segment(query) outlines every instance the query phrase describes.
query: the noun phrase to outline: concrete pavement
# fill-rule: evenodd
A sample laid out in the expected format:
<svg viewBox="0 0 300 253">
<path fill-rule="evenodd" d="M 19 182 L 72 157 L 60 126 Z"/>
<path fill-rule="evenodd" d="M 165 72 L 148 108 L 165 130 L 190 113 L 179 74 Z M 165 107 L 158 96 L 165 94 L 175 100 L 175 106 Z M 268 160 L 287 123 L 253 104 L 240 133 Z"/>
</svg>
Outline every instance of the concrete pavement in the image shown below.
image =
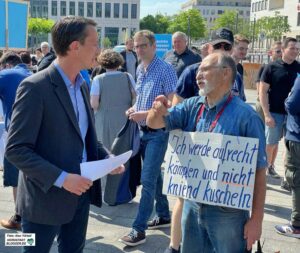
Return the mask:
<svg viewBox="0 0 300 253">
<path fill-rule="evenodd" d="M 143 245 L 131 248 L 125 247 L 122 243 L 118 242 L 119 238 L 129 231 L 135 217 L 140 195 L 140 188 L 138 195 L 132 204 L 128 204 L 112 207 L 104 205 L 101 209 L 91 207 L 87 237 L 87 241 L 84 253 L 119 253 L 123 252 L 138 253 L 142 252 L 147 253 L 163 253 L 169 242 L 169 229 L 147 231 L 147 242 Z M 300 253 L 300 240 L 286 237 L 277 234 L 274 229 L 274 225 L 288 223 L 291 210 L 291 195 L 280 188 L 280 181 L 268 177 L 267 194 L 265 209 L 265 214 L 263 226 L 263 234 L 261 240 L 264 245 L 263 250 L 264 253 Z M 12 189 L 8 188 L 3 188 L 1 179 L 0 188 L 0 219 L 5 218 L 9 218 L 12 214 L 14 209 L 14 205 L 12 197 Z M 4 247 L 4 234 L 14 232 L 0 227 L 0 253 L 14 253 L 22 251 L 17 247 Z M 282 177 L 284 173 L 283 164 L 283 143 L 280 143 L 279 153 L 276 163 L 276 169 Z M 246 90 L 247 99 L 251 105 L 255 105 L 256 91 Z M 169 198 L 171 211 L 175 202 L 175 198 Z M 51 253 L 57 253 L 57 248 L 55 243 L 52 248 Z M 0 175 L 2 179 L 2 170 Z"/>
</svg>

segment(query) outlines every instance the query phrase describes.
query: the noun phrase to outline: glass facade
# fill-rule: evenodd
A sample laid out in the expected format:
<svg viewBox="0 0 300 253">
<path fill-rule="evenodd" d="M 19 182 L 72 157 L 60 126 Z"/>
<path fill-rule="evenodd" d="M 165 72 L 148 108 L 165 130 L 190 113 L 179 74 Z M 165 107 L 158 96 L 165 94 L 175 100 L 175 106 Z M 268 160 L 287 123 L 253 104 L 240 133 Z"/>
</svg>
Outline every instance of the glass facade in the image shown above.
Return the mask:
<svg viewBox="0 0 300 253">
<path fill-rule="evenodd" d="M 84 16 L 84 2 L 78 2 L 78 16 Z"/>
<path fill-rule="evenodd" d="M 70 1 L 69 6 L 69 15 L 71 15 L 75 16 L 75 2 L 74 1 Z"/>
<path fill-rule="evenodd" d="M 96 17 L 102 17 L 102 3 L 96 3 Z"/>
<path fill-rule="evenodd" d="M 128 4 L 123 4 L 122 18 L 128 18 Z"/>
<path fill-rule="evenodd" d="M 93 17 L 93 2 L 87 2 L 87 17 Z"/>
<path fill-rule="evenodd" d="M 32 6 L 30 10 L 31 17 L 36 18 L 36 17 L 43 18 L 48 18 L 48 1 L 32 0 L 30 2 L 30 6 Z"/>
<path fill-rule="evenodd" d="M 60 6 L 60 15 L 62 16 L 66 16 L 66 1 L 61 1 Z"/>
<path fill-rule="evenodd" d="M 119 28 L 117 27 L 105 27 L 105 37 L 109 38 L 110 42 L 111 42 L 111 46 L 114 46 L 118 44 L 118 42 Z"/>
<path fill-rule="evenodd" d="M 131 17 L 132 19 L 136 19 L 137 17 L 137 4 L 132 4 L 131 7 Z"/>
<path fill-rule="evenodd" d="M 111 3 L 105 3 L 105 18 L 110 18 L 111 16 Z"/>
<path fill-rule="evenodd" d="M 52 1 L 51 4 L 51 15 L 53 16 L 57 16 L 57 1 Z"/>
<path fill-rule="evenodd" d="M 120 14 L 119 16 L 120 10 L 120 4 L 118 3 L 114 3 L 114 18 L 119 18 Z"/>
</svg>

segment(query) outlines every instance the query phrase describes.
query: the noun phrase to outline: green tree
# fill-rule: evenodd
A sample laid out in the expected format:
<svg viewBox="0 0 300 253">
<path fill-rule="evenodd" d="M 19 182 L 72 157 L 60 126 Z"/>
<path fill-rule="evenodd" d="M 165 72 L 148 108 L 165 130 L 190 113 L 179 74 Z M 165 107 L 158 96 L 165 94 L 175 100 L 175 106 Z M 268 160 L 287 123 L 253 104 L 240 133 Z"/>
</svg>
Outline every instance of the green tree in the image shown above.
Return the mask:
<svg viewBox="0 0 300 253">
<path fill-rule="evenodd" d="M 191 10 L 181 12 L 177 15 L 173 16 L 171 20 L 171 24 L 167 30 L 169 33 L 173 33 L 177 31 L 180 31 L 185 33 L 191 37 L 193 39 L 198 39 L 202 37 L 204 37 L 206 30 L 205 26 L 205 22 L 199 11 L 200 10 L 193 9 L 189 9 Z"/>
<path fill-rule="evenodd" d="M 28 32 L 31 34 L 46 34 L 50 33 L 51 29 L 54 24 L 54 22 L 53 20 L 38 18 L 29 18 L 28 27 Z"/>
<path fill-rule="evenodd" d="M 238 12 L 235 10 L 227 10 L 222 14 L 215 20 L 213 29 L 217 29 L 222 27 L 226 27 L 230 29 L 235 34 L 237 33 L 242 34 L 248 38 L 251 38 L 252 34 L 251 33 L 251 24 L 247 21 L 238 15 Z"/>
<path fill-rule="evenodd" d="M 143 18 L 140 22 L 140 27 L 142 30 L 145 29 L 149 30 L 155 33 L 166 33 L 169 26 L 170 21 L 170 17 L 169 16 L 165 16 L 161 14 L 156 14 L 155 16 L 151 15 L 149 15 Z"/>
<path fill-rule="evenodd" d="M 290 30 L 290 26 L 288 22 L 287 17 L 283 16 L 280 15 L 279 12 L 275 12 L 275 16 L 273 17 L 263 17 L 256 22 L 256 30 L 255 34 L 256 38 L 262 31 L 265 34 L 267 38 L 276 40 L 280 40 L 283 34 L 289 32 Z"/>
<path fill-rule="evenodd" d="M 106 50 L 106 48 L 110 48 L 112 43 L 111 42 L 109 38 L 108 37 L 104 37 L 103 42 L 103 46 Z"/>
<path fill-rule="evenodd" d="M 43 40 L 43 36 L 44 37 L 49 33 L 50 33 L 52 26 L 53 28 L 54 22 L 55 21 L 46 19 L 38 18 L 29 18 L 28 25 L 28 32 L 30 36 L 31 40 L 30 45 L 32 47 L 34 47 L 41 42 L 39 39 L 40 37 L 40 40 Z M 35 40 L 35 44 L 34 42 Z"/>
</svg>

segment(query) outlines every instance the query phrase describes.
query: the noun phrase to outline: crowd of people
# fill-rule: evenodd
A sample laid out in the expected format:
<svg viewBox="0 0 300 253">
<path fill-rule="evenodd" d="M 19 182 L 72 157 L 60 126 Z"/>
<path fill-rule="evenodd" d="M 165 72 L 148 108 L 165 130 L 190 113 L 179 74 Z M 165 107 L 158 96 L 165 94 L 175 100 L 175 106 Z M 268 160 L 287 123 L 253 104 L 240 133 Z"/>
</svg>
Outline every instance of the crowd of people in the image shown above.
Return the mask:
<svg viewBox="0 0 300 253">
<path fill-rule="evenodd" d="M 81 17 L 66 17 L 56 22 L 51 31 L 53 51 L 47 42 L 42 42 L 33 60 L 28 53 L 5 52 L 0 59 L 0 93 L 5 119 L 5 129 L 8 133 L 4 164 L 4 186 L 12 187 L 17 210 L 10 220 L 1 220 L 2 227 L 36 234 L 36 247 L 23 247 L 25 253 L 48 253 L 56 236 L 60 253 L 82 252 L 84 248 L 90 204 L 101 206 L 103 194 L 112 191 L 111 180 L 92 181 L 80 175 L 80 163 L 109 158 L 115 151 L 115 141 L 121 130 L 131 122 L 138 126 L 138 153 L 142 163 L 131 163 L 131 167 L 140 166 L 139 171 L 130 168 L 130 179 L 122 181 L 131 191 L 129 201 L 135 196 L 136 185 L 142 184 L 141 196 L 135 219 L 129 232 L 118 240 L 131 248 L 146 242 L 146 230 L 171 226 L 170 244 L 164 253 L 197 253 L 201 252 L 232 253 L 251 252 L 252 245 L 261 237 L 266 189 L 266 176 L 280 178 L 274 166 L 280 139 L 284 137 L 285 150 L 285 176 L 281 184 L 284 189 L 291 191 L 293 199 L 290 224 L 275 226 L 276 232 L 300 239 L 300 79 L 297 75 L 300 71 L 300 63 L 296 60 L 300 46 L 296 39 L 288 37 L 283 42 L 275 41 L 270 50 L 271 62 L 262 66 L 257 78 L 258 99 L 255 110 L 246 103 L 243 80 L 244 70 L 241 62 L 245 59 L 250 41 L 240 34 L 234 35 L 230 29 L 223 27 L 212 32 L 210 41 L 201 46 L 200 54 L 188 48 L 187 35 L 178 31 L 171 36 L 173 49 L 167 52 L 162 59 L 156 56 L 156 43 L 154 34 L 148 30 L 139 31 L 125 41 L 126 49 L 119 54 L 110 49 L 99 51 L 95 21 Z M 259 142 L 253 197 L 252 212 L 233 208 L 205 204 L 178 198 L 170 216 L 167 196 L 162 193 L 163 183 L 161 168 L 168 143 L 169 131 L 179 129 L 190 132 L 209 132 L 227 135 L 257 138 Z M 111 173 L 119 178 L 124 174 L 125 166 L 121 165 Z M 32 60 L 37 67 L 32 68 Z"/>
</svg>

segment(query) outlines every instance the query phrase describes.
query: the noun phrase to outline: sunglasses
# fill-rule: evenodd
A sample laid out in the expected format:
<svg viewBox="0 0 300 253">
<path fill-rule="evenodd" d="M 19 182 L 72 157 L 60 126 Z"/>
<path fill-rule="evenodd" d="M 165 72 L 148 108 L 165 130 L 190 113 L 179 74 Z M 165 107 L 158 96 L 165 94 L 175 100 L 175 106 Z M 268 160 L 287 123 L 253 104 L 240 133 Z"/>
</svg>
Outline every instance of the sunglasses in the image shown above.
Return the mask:
<svg viewBox="0 0 300 253">
<path fill-rule="evenodd" d="M 218 50 L 222 48 L 226 51 L 230 51 L 232 49 L 232 45 L 231 45 L 227 43 L 220 43 L 213 45 L 213 48 L 216 50 Z"/>
<path fill-rule="evenodd" d="M 277 54 L 281 54 L 283 52 L 280 50 L 276 50 L 275 53 Z"/>
</svg>

